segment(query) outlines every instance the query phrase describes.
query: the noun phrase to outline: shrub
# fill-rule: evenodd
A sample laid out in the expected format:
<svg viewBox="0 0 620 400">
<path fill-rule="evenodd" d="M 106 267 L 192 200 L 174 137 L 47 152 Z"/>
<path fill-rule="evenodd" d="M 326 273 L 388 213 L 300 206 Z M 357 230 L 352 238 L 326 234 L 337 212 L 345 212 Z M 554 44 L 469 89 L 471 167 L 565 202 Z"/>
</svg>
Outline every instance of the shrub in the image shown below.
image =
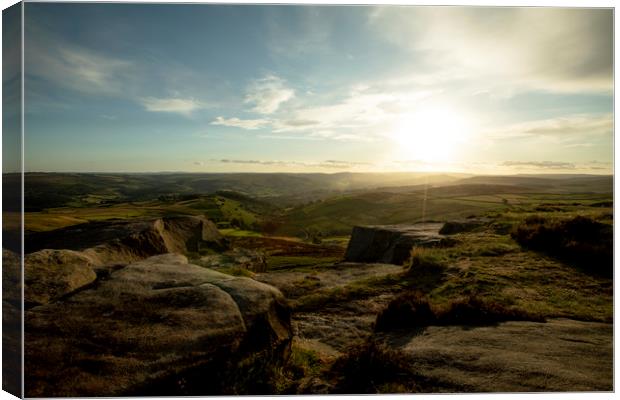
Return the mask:
<svg viewBox="0 0 620 400">
<path fill-rule="evenodd" d="M 416 392 L 415 377 L 409 367 L 410 362 L 399 352 L 368 338 L 366 342 L 349 347 L 341 357 L 335 361 L 331 368 L 330 373 L 337 377 L 333 390 L 334 393 L 361 394 L 405 392 Z M 398 390 L 389 390 L 399 383 Z"/>
<path fill-rule="evenodd" d="M 409 264 L 409 270 L 431 269 L 443 269 L 445 265 L 441 256 L 441 252 L 437 249 L 427 248 L 414 248 L 411 253 Z"/>
<path fill-rule="evenodd" d="M 432 325 L 487 325 L 512 320 L 545 321 L 541 316 L 522 310 L 514 308 L 508 308 L 494 301 L 475 296 L 464 297 L 455 300 L 442 307 L 432 306 L 426 297 L 417 292 L 402 294 L 391 301 L 385 309 L 378 314 L 375 325 L 375 331 L 380 332 L 401 329 L 421 328 Z"/>
<path fill-rule="evenodd" d="M 542 322 L 545 320 L 541 316 L 527 312 L 527 311 L 514 308 L 508 308 L 501 304 L 491 300 L 475 296 L 468 296 L 453 301 L 443 308 L 438 308 L 435 313 L 438 324 L 443 325 L 484 325 L 507 321 L 535 321 Z"/>
<path fill-rule="evenodd" d="M 595 273 L 607 276 L 611 276 L 613 272 L 613 226 L 598 222 L 590 218 L 579 216 L 566 220 L 552 220 L 537 216 L 530 216 L 512 232 L 512 237 L 523 247 L 538 251 L 544 252 L 581 268 L 587 272 Z"/>
<path fill-rule="evenodd" d="M 387 331 L 397 329 L 407 329 L 432 325 L 436 323 L 436 317 L 430 306 L 428 299 L 418 292 L 402 294 L 390 302 L 385 309 L 378 314 L 375 325 L 375 331 Z"/>
</svg>

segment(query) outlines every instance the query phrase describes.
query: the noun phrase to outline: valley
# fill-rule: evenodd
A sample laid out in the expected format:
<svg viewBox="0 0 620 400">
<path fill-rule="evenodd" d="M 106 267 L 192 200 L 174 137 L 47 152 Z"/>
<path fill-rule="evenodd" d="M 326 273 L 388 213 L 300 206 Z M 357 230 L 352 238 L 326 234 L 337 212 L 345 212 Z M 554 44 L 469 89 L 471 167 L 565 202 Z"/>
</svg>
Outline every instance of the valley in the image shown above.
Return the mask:
<svg viewBox="0 0 620 400">
<path fill-rule="evenodd" d="M 612 253 L 613 201 L 611 176 L 411 177 L 350 177 L 288 175 L 248 180 L 233 176 L 179 176 L 177 185 L 152 191 L 153 177 L 58 175 L 26 174 L 26 324 L 30 337 L 26 355 L 33 396 L 160 393 L 176 395 L 237 394 L 285 394 L 528 391 L 612 391 L 613 264 Z M 64 197 L 53 207 L 34 207 L 39 200 L 51 195 L 55 183 Z M 65 323 L 54 322 L 58 312 L 71 308 L 74 317 Z M 114 392 L 105 392 L 98 376 L 113 380 Z M 418 232 L 406 240 L 385 231 Z M 54 364 L 60 367 L 52 376 L 39 368 Z M 76 372 L 85 383 L 66 385 Z M 148 349 L 155 351 L 155 359 L 139 356 Z M 5 248 L 5 263 L 17 249 Z M 219 351 L 205 353 L 206 343 Z M 204 326 L 192 321 L 205 317 Z M 142 375 L 132 375 L 137 365 Z"/>
</svg>

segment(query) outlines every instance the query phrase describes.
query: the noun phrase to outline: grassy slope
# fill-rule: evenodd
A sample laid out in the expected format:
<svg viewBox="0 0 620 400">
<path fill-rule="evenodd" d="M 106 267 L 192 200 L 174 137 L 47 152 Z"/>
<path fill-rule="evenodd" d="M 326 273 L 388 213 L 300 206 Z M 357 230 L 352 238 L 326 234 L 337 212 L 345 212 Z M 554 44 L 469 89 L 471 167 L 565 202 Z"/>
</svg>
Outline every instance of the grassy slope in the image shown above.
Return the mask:
<svg viewBox="0 0 620 400">
<path fill-rule="evenodd" d="M 508 211 L 524 207 L 532 207 L 547 203 L 579 203 L 578 207 L 592 203 L 612 199 L 611 188 L 605 193 L 576 193 L 570 194 L 546 193 L 540 188 L 533 189 L 517 187 L 478 184 L 474 185 L 451 186 L 412 191 L 408 193 L 378 192 L 368 192 L 339 196 L 290 209 L 283 217 L 283 224 L 277 232 L 284 235 L 301 236 L 307 231 L 320 232 L 326 237 L 350 234 L 352 226 L 359 225 L 412 223 L 423 221 L 436 220 L 442 221 L 474 215 L 479 215 L 491 210 Z"/>
<path fill-rule="evenodd" d="M 223 195 L 207 195 L 188 200 L 176 201 L 156 200 L 136 202 L 129 202 L 117 204 L 51 208 L 36 212 L 25 212 L 25 227 L 27 231 L 42 231 L 55 229 L 86 222 L 118 218 L 123 219 L 142 217 L 156 217 L 170 215 L 204 215 L 215 222 L 237 220 L 244 226 L 251 226 L 260 221 L 261 210 L 254 200 L 245 201 L 241 199 L 231 199 Z M 264 206 L 264 210 L 270 210 L 269 206 Z"/>
<path fill-rule="evenodd" d="M 530 202 L 521 206 L 507 208 L 502 211 L 495 209 L 483 215 L 493 219 L 493 223 L 482 231 L 457 234 L 452 236 L 457 241 L 454 247 L 433 250 L 445 268 L 435 270 L 429 269 L 415 270 L 397 275 L 360 280 L 339 288 L 316 291 L 296 300 L 294 306 L 299 310 L 318 310 L 327 306 L 357 299 L 411 290 L 417 290 L 425 293 L 437 304 L 447 303 L 459 297 L 474 295 L 496 302 L 505 306 L 518 308 L 547 317 L 568 317 L 583 320 L 611 321 L 613 313 L 613 279 L 589 274 L 546 255 L 522 248 L 510 236 L 510 228 L 530 215 L 567 219 L 579 215 L 586 216 L 604 223 L 612 223 L 611 208 L 591 207 L 568 200 L 563 204 L 554 201 L 554 211 L 535 211 L 541 207 L 535 198 L 528 198 Z M 584 203 L 596 202 L 597 196 L 588 200 L 580 199 Z"/>
</svg>

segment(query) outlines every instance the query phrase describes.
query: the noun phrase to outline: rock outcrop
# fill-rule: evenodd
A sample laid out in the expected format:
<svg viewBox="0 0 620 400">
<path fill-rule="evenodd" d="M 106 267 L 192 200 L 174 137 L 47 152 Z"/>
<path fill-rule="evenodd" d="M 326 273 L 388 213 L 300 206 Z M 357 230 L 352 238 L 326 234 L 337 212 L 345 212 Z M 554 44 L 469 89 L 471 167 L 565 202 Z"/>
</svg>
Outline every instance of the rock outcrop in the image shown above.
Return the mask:
<svg viewBox="0 0 620 400">
<path fill-rule="evenodd" d="M 196 216 L 180 216 L 148 219 L 126 220 L 110 220 L 76 225 L 51 231 L 28 234 L 25 243 L 26 247 L 25 252 L 30 253 L 43 249 L 66 249 L 80 251 L 87 251 L 91 257 L 98 258 L 100 263 L 113 262 L 132 261 L 154 255 L 175 252 L 181 253 L 196 252 L 209 248 L 218 250 L 226 248 L 226 241 L 217 229 L 214 223 L 205 218 Z"/>
<path fill-rule="evenodd" d="M 287 358 L 292 337 L 289 308 L 282 294 L 275 288 L 248 278 L 234 277 L 188 263 L 183 255 L 166 254 L 139 261 L 112 272 L 105 278 L 56 302 L 34 307 L 26 312 L 26 345 L 25 349 L 26 397 L 72 396 L 187 395 L 244 394 L 243 382 L 262 382 L 270 369 Z M 254 386 L 252 395 L 261 392 Z"/>
<path fill-rule="evenodd" d="M 69 250 L 45 249 L 25 256 L 25 304 L 44 304 L 53 299 L 59 298 L 95 281 L 97 276 L 93 269 L 94 263 L 89 257 L 77 251 Z"/>
<path fill-rule="evenodd" d="M 25 301 L 27 305 L 45 304 L 68 294 L 93 282 L 98 272 L 106 272 L 110 266 L 134 262 L 157 254 L 199 252 L 208 249 L 226 249 L 226 242 L 212 222 L 202 217 L 186 216 L 184 217 L 167 217 L 155 219 L 122 221 L 115 220 L 83 224 L 47 232 L 29 234 L 26 238 L 25 275 Z"/>
<path fill-rule="evenodd" d="M 425 224 L 370 226 L 358 226 L 354 227 L 345 255 L 345 260 L 353 262 L 377 262 L 402 265 L 408 258 L 411 250 L 414 246 L 432 247 L 440 245 L 445 238 L 438 233 L 443 224 L 439 223 L 423 223 Z"/>
<path fill-rule="evenodd" d="M 2 255 L 2 375 L 2 389 L 18 397 L 21 395 L 22 383 L 22 378 L 21 374 L 22 368 L 22 355 L 21 351 L 22 345 L 22 309 L 21 294 L 22 289 L 21 282 L 21 261 L 19 255 L 9 250 L 3 248 Z"/>
<path fill-rule="evenodd" d="M 608 323 L 578 321 L 567 319 L 551 319 L 545 323 L 521 321 L 504 322 L 491 326 L 430 326 L 419 332 L 396 331 L 381 336 L 380 341 L 400 356 L 421 383 L 428 382 L 433 392 L 476 392 L 480 393 L 499 392 L 516 392 L 613 391 L 613 325 Z"/>
</svg>

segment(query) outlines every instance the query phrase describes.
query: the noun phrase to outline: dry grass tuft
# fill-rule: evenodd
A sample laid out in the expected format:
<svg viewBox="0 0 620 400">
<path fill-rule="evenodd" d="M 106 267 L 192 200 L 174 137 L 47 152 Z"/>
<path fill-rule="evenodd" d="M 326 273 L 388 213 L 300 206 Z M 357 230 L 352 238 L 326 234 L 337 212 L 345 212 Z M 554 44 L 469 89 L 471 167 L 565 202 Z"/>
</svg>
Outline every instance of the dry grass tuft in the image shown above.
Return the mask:
<svg viewBox="0 0 620 400">
<path fill-rule="evenodd" d="M 613 275 L 613 226 L 608 224 L 598 222 L 588 217 L 579 216 L 564 220 L 555 220 L 535 215 L 527 218 L 512 232 L 511 237 L 524 247 L 546 253 L 581 268 L 585 272 L 607 276 Z"/>
<path fill-rule="evenodd" d="M 475 296 L 461 297 L 442 306 L 432 305 L 427 298 L 418 292 L 408 292 L 397 297 L 391 301 L 385 309 L 378 314 L 375 326 L 375 331 L 380 332 L 401 329 L 410 329 L 419 328 L 431 325 L 484 325 L 513 320 L 538 321 L 545 321 L 540 315 L 512 307 L 507 307 L 494 301 Z"/>
</svg>

